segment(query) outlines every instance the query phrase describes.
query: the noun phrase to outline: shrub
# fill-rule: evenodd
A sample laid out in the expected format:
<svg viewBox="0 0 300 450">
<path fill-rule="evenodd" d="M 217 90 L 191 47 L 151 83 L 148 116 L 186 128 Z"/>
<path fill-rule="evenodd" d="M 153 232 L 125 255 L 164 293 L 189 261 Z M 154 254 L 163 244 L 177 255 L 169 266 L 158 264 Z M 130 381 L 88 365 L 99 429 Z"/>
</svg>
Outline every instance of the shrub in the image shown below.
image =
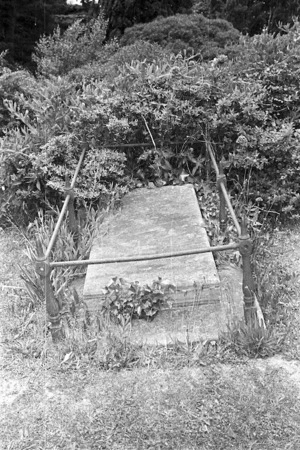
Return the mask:
<svg viewBox="0 0 300 450">
<path fill-rule="evenodd" d="M 167 51 L 157 44 L 146 41 L 136 41 L 135 43 L 127 46 L 117 48 L 116 51 L 112 52 L 105 60 L 100 61 L 96 60 L 78 68 L 72 70 L 68 73 L 68 77 L 72 80 L 79 82 L 83 81 L 88 82 L 94 80 L 112 80 L 120 74 L 120 68 L 127 64 L 131 64 L 135 60 L 151 63 L 158 61 L 160 59 L 165 57 L 168 53 Z M 108 45 L 106 47 L 107 50 Z"/>
<path fill-rule="evenodd" d="M 243 177 L 251 177 L 249 197 L 261 207 L 272 208 L 285 216 L 297 215 L 300 203 L 299 180 L 299 149 L 300 143 L 299 126 L 299 72 L 300 57 L 298 44 L 300 29 L 299 22 L 295 21 L 294 26 L 285 28 L 286 34 L 275 36 L 264 31 L 261 35 L 241 38 L 239 56 L 233 61 L 227 61 L 220 66 L 212 65 L 216 79 L 221 74 L 218 85 L 223 93 L 223 98 L 217 101 L 217 113 L 213 120 L 212 132 L 214 136 L 218 136 L 218 151 L 227 157 L 230 170 L 229 176 L 242 182 Z M 241 172 L 242 167 L 246 170 L 246 175 Z"/>
<path fill-rule="evenodd" d="M 14 127 L 7 131 L 2 141 L 2 146 L 6 149 L 1 161 L 2 179 L 2 194 L 1 211 L 3 216 L 8 215 L 25 219 L 24 215 L 30 218 L 35 215 L 38 209 L 46 204 L 59 204 L 63 198 L 64 180 L 65 173 L 73 176 L 85 139 L 90 143 L 86 158 L 86 162 L 79 178 L 79 191 L 81 198 L 96 199 L 103 193 L 110 191 L 113 197 L 118 193 L 113 188 L 123 173 L 124 155 L 108 150 L 103 150 L 103 128 L 109 121 L 113 122 L 110 112 L 105 110 L 105 105 L 96 115 L 97 100 L 92 98 L 96 92 L 89 88 L 85 88 L 81 91 L 76 90 L 76 85 L 65 78 L 60 78 L 55 80 L 42 79 L 32 85 L 26 97 L 21 93 L 17 95 L 15 101 L 6 100 L 5 104 L 12 117 L 16 118 L 20 125 Z M 102 112 L 102 122 L 98 123 Z"/>
<path fill-rule="evenodd" d="M 83 144 L 88 143 L 86 162 L 79 177 L 78 193 L 82 199 L 95 201 L 103 194 L 120 195 L 140 179 L 144 182 L 161 180 L 165 183 L 176 183 L 183 170 L 190 176 L 190 182 L 204 174 L 203 151 L 206 145 L 192 142 L 212 140 L 218 160 L 225 157 L 229 184 L 240 196 L 245 186 L 245 180 L 250 180 L 246 198 L 262 209 L 275 209 L 286 216 L 296 215 L 300 204 L 299 179 L 299 50 L 297 45 L 300 25 L 296 22 L 282 37 L 275 37 L 266 33 L 254 38 L 242 38 L 236 49 L 239 55 L 232 59 L 223 54 L 205 63 L 184 55 L 165 52 L 156 44 L 138 42 L 113 52 L 99 69 L 96 64 L 84 65 L 69 71 L 65 76 L 27 77 L 25 92 L 16 90 L 11 98 L 4 98 L 3 102 L 12 124 L 0 142 L 6 152 L 1 156 L 0 169 L 3 174 L 1 214 L 23 210 L 29 214 L 46 203 L 59 203 L 62 198 L 64 172 L 73 173 Z M 122 153 L 118 148 L 119 144 L 147 142 L 151 147 L 139 147 Z M 219 29 L 227 27 L 226 22 L 217 21 Z M 90 184 L 89 180 L 95 180 L 95 191 Z M 134 52 L 142 60 L 133 60 Z M 291 88 L 285 84 L 287 79 L 291 84 Z"/>
<path fill-rule="evenodd" d="M 269 33 L 264 29 L 262 33 L 251 38 L 242 36 L 239 48 L 244 57 L 244 63 L 241 71 L 242 77 L 246 76 L 260 80 L 268 93 L 268 102 L 265 106 L 272 115 L 275 120 L 283 120 L 287 118 L 293 120 L 298 127 L 300 126 L 299 105 L 299 91 L 300 51 L 299 45 L 300 33 L 300 22 L 295 19 L 293 25 L 282 27 L 282 34 L 277 35 Z M 234 69 L 236 72 L 236 65 Z"/>
<path fill-rule="evenodd" d="M 147 24 L 138 24 L 126 29 L 120 43 L 126 45 L 132 44 L 138 40 L 143 40 L 158 44 L 167 49 L 175 53 L 186 51 L 190 54 L 199 52 L 204 59 L 212 59 L 218 54 L 227 52 L 226 46 L 230 44 L 238 42 L 239 33 L 230 23 L 220 19 L 207 19 L 200 14 L 194 14 L 190 15 L 182 14 L 179 14 L 165 18 L 159 18 Z"/>
<path fill-rule="evenodd" d="M 26 96 L 20 94 L 15 101 L 6 101 L 6 105 L 12 117 L 17 118 L 22 124 L 22 132 L 18 126 L 10 130 L 3 139 L 3 144 L 9 152 L 1 163 L 5 173 L 3 184 L 8 199 L 2 207 L 3 213 L 13 209 L 19 210 L 21 205 L 29 211 L 44 204 L 45 198 L 49 203 L 58 201 L 57 193 L 63 189 L 62 179 L 66 171 L 70 173 L 74 172 L 84 140 L 90 145 L 85 165 L 80 175 L 78 187 L 83 198 L 95 198 L 109 189 L 113 194 L 118 184 L 128 184 L 129 180 L 122 175 L 134 175 L 141 167 L 146 176 L 159 178 L 160 174 L 159 160 L 165 157 L 155 149 L 150 151 L 137 150 L 131 157 L 128 153 L 127 171 L 123 173 L 125 157 L 117 150 L 104 150 L 107 144 L 117 144 L 127 142 L 140 142 L 153 140 L 158 143 L 179 138 L 184 140 L 187 135 L 194 134 L 199 124 L 207 115 L 209 106 L 210 86 L 209 82 L 199 80 L 198 75 L 203 70 L 191 61 L 172 55 L 168 55 L 154 63 L 140 62 L 136 61 L 119 68 L 118 76 L 113 80 L 95 80 L 79 85 L 65 77 L 39 79 L 31 89 L 31 94 Z M 87 176 L 96 181 L 97 191 L 92 195 Z M 20 156 L 15 150 L 20 147 L 26 149 Z M 103 165 L 99 172 L 99 165 L 96 161 L 101 161 Z M 180 161 L 185 157 L 184 153 L 179 156 Z"/>
<path fill-rule="evenodd" d="M 105 14 L 109 21 L 108 32 L 109 37 L 114 36 L 121 36 L 126 28 L 138 23 L 144 23 L 152 21 L 157 17 L 163 17 L 170 16 L 177 13 L 189 13 L 193 3 L 193 0 L 134 0 L 127 1 L 121 0 L 114 0 L 113 2 L 109 0 L 102 0 L 101 5 Z"/>
<path fill-rule="evenodd" d="M 85 24 L 80 20 L 75 21 L 63 34 L 58 26 L 52 35 L 42 37 L 36 46 L 35 53 L 33 59 L 37 65 L 37 73 L 47 76 L 52 75 L 63 75 L 67 73 L 72 69 L 76 68 L 96 59 L 100 60 L 104 49 L 103 44 L 105 39 L 107 23 L 101 15 L 95 19 Z"/>
<path fill-rule="evenodd" d="M 11 128 L 19 124 L 15 117 L 12 116 L 6 106 L 6 102 L 8 101 L 15 102 L 19 95 L 28 96 L 32 90 L 33 86 L 35 85 L 35 81 L 32 75 L 28 72 L 24 70 L 18 70 L 14 71 L 5 66 L 5 62 L 1 68 L 1 53 L 0 56 L 0 69 L 2 73 L 0 75 L 0 136 L 3 136 L 6 128 Z"/>
</svg>

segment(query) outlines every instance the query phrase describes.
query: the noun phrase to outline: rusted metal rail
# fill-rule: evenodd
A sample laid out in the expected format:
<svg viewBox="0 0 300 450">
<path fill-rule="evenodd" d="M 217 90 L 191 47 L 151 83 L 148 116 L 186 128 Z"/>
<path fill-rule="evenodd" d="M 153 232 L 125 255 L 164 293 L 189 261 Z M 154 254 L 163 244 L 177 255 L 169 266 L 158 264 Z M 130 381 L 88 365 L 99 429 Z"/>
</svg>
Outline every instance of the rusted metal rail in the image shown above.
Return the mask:
<svg viewBox="0 0 300 450">
<path fill-rule="evenodd" d="M 238 242 L 225 245 L 214 246 L 206 248 L 201 248 L 173 253 L 164 253 L 156 255 L 145 255 L 94 260 L 50 261 L 50 256 L 55 244 L 58 233 L 67 211 L 68 211 L 68 223 L 70 231 L 74 234 L 75 242 L 78 237 L 78 225 L 76 219 L 74 207 L 74 189 L 77 177 L 81 167 L 86 152 L 89 144 L 85 141 L 71 184 L 66 177 L 65 192 L 65 200 L 54 230 L 45 253 L 43 254 L 41 245 L 38 245 L 38 254 L 36 260 L 36 269 L 42 280 L 43 280 L 47 311 L 51 325 L 50 329 L 54 343 L 62 338 L 61 320 L 59 304 L 55 296 L 51 280 L 51 270 L 57 267 L 79 266 L 97 264 L 107 264 L 120 262 L 143 261 L 166 258 L 172 258 L 203 253 L 238 249 L 242 257 L 243 265 L 243 280 L 244 312 L 246 324 L 251 322 L 255 316 L 254 291 L 254 283 L 251 270 L 251 256 L 253 245 L 247 230 L 246 220 L 244 218 L 241 227 L 233 209 L 226 187 L 226 177 L 224 173 L 222 160 L 218 166 L 210 143 L 206 141 L 206 149 L 215 171 L 220 201 L 220 208 L 219 217 L 221 230 L 225 232 L 227 224 L 227 215 L 226 206 L 237 231 L 238 237 Z M 116 148 L 144 147 L 153 145 L 148 143 L 140 144 L 127 144 L 119 145 L 115 144 L 105 147 Z"/>
<path fill-rule="evenodd" d="M 50 267 L 82 266 L 85 265 L 110 264 L 115 263 L 132 262 L 152 260 L 170 258 L 199 254 L 211 252 L 216 251 L 222 251 L 235 249 L 239 248 L 239 243 L 232 243 L 226 245 L 218 246 L 214 246 L 206 248 L 182 251 L 170 253 L 166 253 L 151 255 L 144 255 L 128 257 L 123 257 L 106 259 L 88 260 L 82 260 L 62 261 L 54 262 L 50 263 Z"/>
<path fill-rule="evenodd" d="M 207 151 L 210 157 L 213 166 L 215 170 L 220 201 L 219 217 L 221 230 L 225 231 L 227 222 L 227 217 L 225 205 L 227 206 L 229 212 L 238 234 L 239 242 L 239 251 L 242 257 L 243 277 L 243 288 L 244 310 L 244 315 L 246 324 L 256 323 L 255 287 L 254 279 L 252 275 L 251 262 L 251 256 L 253 248 L 253 243 L 248 233 L 246 218 L 243 218 L 241 227 L 239 223 L 233 208 L 226 187 L 226 177 L 223 170 L 223 161 L 221 160 L 218 167 L 210 142 L 207 142 Z"/>
<path fill-rule="evenodd" d="M 36 263 L 36 270 L 43 282 L 47 313 L 51 324 L 50 331 L 54 342 L 58 341 L 63 338 L 62 333 L 61 325 L 60 308 L 57 300 L 55 297 L 54 291 L 51 280 L 51 272 L 52 268 L 50 264 L 50 256 L 53 248 L 61 225 L 66 213 L 68 206 L 69 208 L 69 225 L 72 232 L 76 228 L 74 209 L 74 188 L 79 171 L 87 149 L 87 144 L 84 142 L 84 147 L 81 153 L 73 178 L 71 184 L 68 183 L 68 178 L 66 181 L 65 200 L 57 222 L 49 243 L 46 251 L 43 255 L 42 247 L 40 243 L 38 243 Z"/>
<path fill-rule="evenodd" d="M 65 193 L 66 195 L 64 203 L 57 222 L 51 238 L 46 251 L 45 256 L 46 260 L 49 257 L 54 246 L 58 233 L 68 207 L 70 200 L 74 199 L 74 189 L 77 177 L 82 163 L 86 152 L 87 147 L 85 146 L 82 151 L 72 180 L 71 185 L 69 185 L 69 181 L 70 180 L 66 179 L 66 186 Z M 72 222 L 72 227 L 74 226 Z M 75 215 L 74 218 L 75 221 Z"/>
</svg>

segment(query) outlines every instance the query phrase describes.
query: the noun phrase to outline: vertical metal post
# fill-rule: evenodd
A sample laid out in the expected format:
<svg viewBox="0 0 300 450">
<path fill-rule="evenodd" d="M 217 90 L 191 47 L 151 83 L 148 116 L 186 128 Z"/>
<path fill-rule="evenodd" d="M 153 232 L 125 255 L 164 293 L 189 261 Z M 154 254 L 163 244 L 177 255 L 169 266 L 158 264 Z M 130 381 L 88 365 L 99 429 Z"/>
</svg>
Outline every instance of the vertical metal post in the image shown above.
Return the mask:
<svg viewBox="0 0 300 450">
<path fill-rule="evenodd" d="M 241 234 L 239 238 L 239 251 L 242 257 L 243 267 L 243 285 L 244 307 L 244 315 L 246 324 L 252 325 L 256 323 L 257 321 L 255 302 L 255 295 L 254 291 L 255 287 L 251 267 L 251 260 L 250 260 L 253 248 L 253 244 L 248 233 L 246 220 L 244 217 L 241 224 Z"/>
<path fill-rule="evenodd" d="M 65 197 L 70 196 L 70 198 L 68 204 L 68 223 L 70 231 L 73 233 L 75 243 L 76 242 L 78 242 L 79 234 L 78 224 L 76 218 L 75 214 L 74 201 L 74 190 L 75 189 L 71 188 L 70 181 L 69 177 L 66 174 L 65 179 Z"/>
<path fill-rule="evenodd" d="M 226 189 L 226 177 L 224 173 L 223 166 L 223 160 L 221 160 L 219 164 L 219 174 L 217 174 L 217 184 L 219 196 L 220 203 L 219 206 L 219 217 L 220 229 L 223 233 L 226 229 L 227 225 L 227 220 L 226 203 L 224 195 L 221 186 L 222 182 Z"/>
<path fill-rule="evenodd" d="M 40 276 L 43 282 L 45 299 L 46 301 L 46 308 L 49 318 L 51 325 L 50 329 L 52 337 L 53 342 L 56 342 L 62 339 L 63 335 L 62 334 L 60 311 L 59 305 L 55 297 L 50 277 L 51 273 L 51 269 L 49 261 L 43 254 L 42 247 L 38 241 L 37 245 L 38 255 L 36 258 L 36 271 Z"/>
</svg>

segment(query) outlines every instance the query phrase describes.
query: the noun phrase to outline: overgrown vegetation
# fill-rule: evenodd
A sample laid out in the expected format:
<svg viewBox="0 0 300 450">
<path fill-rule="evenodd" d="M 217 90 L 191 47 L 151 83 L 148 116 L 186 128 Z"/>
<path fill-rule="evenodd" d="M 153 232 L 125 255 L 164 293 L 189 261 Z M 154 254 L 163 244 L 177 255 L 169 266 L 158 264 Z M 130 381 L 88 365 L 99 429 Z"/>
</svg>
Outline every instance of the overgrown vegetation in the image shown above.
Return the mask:
<svg viewBox="0 0 300 450">
<path fill-rule="evenodd" d="M 29 296 L 35 305 L 44 304 L 44 294 L 43 281 L 35 269 L 35 263 L 39 247 L 45 253 L 55 227 L 59 212 L 56 208 L 54 214 L 45 214 L 41 209 L 37 218 L 29 226 L 25 234 L 26 244 L 26 255 L 31 264 L 29 267 L 25 266 L 19 266 L 20 273 L 26 289 Z M 104 211 L 98 213 L 92 208 L 84 212 L 84 217 L 78 215 L 79 233 L 79 239 L 77 240 L 73 233 L 69 231 L 68 222 L 68 216 L 62 224 L 53 249 L 50 254 L 51 260 L 58 261 L 62 261 L 83 260 L 88 258 L 91 248 L 93 238 L 99 229 L 101 219 L 105 213 Z M 51 280 L 55 296 L 61 308 L 66 307 L 66 301 L 67 289 L 70 283 L 75 277 L 79 277 L 85 274 L 86 266 L 79 266 L 77 267 L 55 268 L 51 273 Z"/>
<path fill-rule="evenodd" d="M 286 338 L 290 332 L 290 325 L 286 312 L 289 296 L 293 294 L 289 274 L 269 254 L 267 258 L 265 253 L 271 246 L 270 236 L 257 220 L 257 215 L 250 216 L 249 229 L 255 241 L 255 254 L 253 259 L 256 277 L 257 293 L 264 312 L 267 328 L 237 323 L 221 336 L 217 345 L 211 346 L 209 342 L 197 344 L 189 342 L 185 344 L 174 343 L 175 347 L 166 347 L 163 353 L 156 354 L 131 342 L 131 320 L 140 319 L 153 320 L 159 311 L 162 304 L 168 303 L 171 307 L 174 287 L 160 279 L 153 281 L 152 286 L 144 286 L 116 278 L 111 281 L 103 292 L 103 308 L 99 311 L 91 313 L 72 286 L 72 279 L 85 274 L 85 268 L 57 268 L 52 271 L 52 285 L 61 310 L 63 334 L 65 338 L 56 355 L 61 366 L 67 369 L 87 364 L 97 365 L 105 370 L 145 366 L 145 361 L 151 360 L 153 364 L 160 364 L 163 357 L 164 364 L 172 364 L 178 357 L 178 363 L 184 365 L 194 365 L 216 361 L 242 359 L 246 357 L 264 357 L 276 354 L 284 348 Z M 27 244 L 27 254 L 32 266 L 21 265 L 19 269 L 26 288 L 26 296 L 22 295 L 17 303 L 12 304 L 12 311 L 20 320 L 19 330 L 16 336 L 24 339 L 30 323 L 31 331 L 19 350 L 19 344 L 13 343 L 13 349 L 32 356 L 42 354 L 42 341 L 47 331 L 47 322 L 43 312 L 45 307 L 42 281 L 34 269 L 35 249 Z M 91 207 L 84 220 L 80 221 L 80 241 L 75 243 L 74 237 L 67 227 L 67 221 L 63 225 L 50 258 L 56 260 L 85 259 L 88 255 L 93 235 L 100 232 L 103 212 L 99 215 Z M 204 184 L 198 192 L 201 207 L 212 244 L 223 244 L 234 240 L 236 236 L 233 225 L 230 220 L 225 234 L 220 232 L 218 224 L 218 195 L 212 196 L 210 188 Z M 44 217 L 41 212 L 39 217 L 29 228 L 28 243 L 43 242 L 44 251 L 53 232 L 55 221 L 52 215 Z M 215 255 L 217 264 L 234 264 L 240 266 L 241 261 L 237 252 Z"/>
<path fill-rule="evenodd" d="M 0 165 L 2 177 L 1 214 L 17 217 L 22 210 L 28 218 L 34 216 L 38 208 L 62 201 L 65 173 L 73 173 L 83 144 L 89 147 L 85 164 L 79 178 L 77 194 L 84 200 L 96 201 L 104 194 L 120 196 L 139 181 L 145 183 L 162 179 L 169 184 L 175 182 L 182 169 L 194 179 L 203 177 L 205 170 L 204 166 L 205 140 L 213 143 L 217 159 L 225 158 L 229 186 L 238 196 L 244 191 L 244 179 L 249 180 L 247 195 L 250 202 L 264 210 L 274 209 L 284 217 L 297 216 L 300 201 L 299 184 L 299 47 L 298 43 L 300 26 L 297 21 L 281 35 L 274 36 L 265 32 L 252 38 L 242 37 L 236 48 L 236 56 L 232 59 L 222 55 L 205 63 L 186 56 L 165 51 L 157 45 L 136 43 L 119 49 L 118 46 L 99 47 L 99 35 L 104 35 L 105 23 L 101 17 L 90 25 L 75 23 L 67 33 L 42 40 L 38 45 L 35 57 L 42 75 L 36 78 L 26 72 L 7 72 L 1 76 L 4 134 L 1 140 L 1 158 Z M 135 143 L 146 142 L 151 146 L 125 151 L 117 146 L 126 143 Z M 139 60 L 131 58 L 136 49 Z M 84 51 L 88 44 L 90 54 Z"/>
<path fill-rule="evenodd" d="M 281 289 L 277 282 L 276 268 L 264 269 L 263 248 L 258 239 L 269 212 L 281 218 L 299 217 L 300 194 L 298 181 L 300 169 L 299 144 L 299 46 L 300 26 L 298 21 L 276 36 L 264 32 L 252 38 L 242 37 L 230 53 L 204 62 L 183 52 L 175 54 L 157 44 L 138 41 L 122 48 L 116 43 L 103 45 L 106 23 L 101 16 L 87 25 L 76 21 L 65 34 L 57 30 L 52 37 L 44 38 L 37 45 L 35 57 L 39 73 L 38 78 L 25 71 L 12 72 L 9 68 L 3 68 L 0 82 L 4 125 L 0 166 L 2 176 L 1 205 L 2 220 L 29 223 L 41 209 L 51 212 L 64 198 L 65 174 L 72 176 L 83 147 L 87 147 L 87 154 L 75 189 L 77 208 L 86 207 L 90 212 L 90 227 L 95 226 L 97 205 L 117 200 L 132 187 L 146 185 L 151 182 L 158 184 L 175 184 L 189 181 L 196 185 L 212 243 L 225 243 L 235 238 L 231 222 L 224 237 L 219 231 L 217 221 L 217 195 L 210 182 L 202 182 L 208 174 L 204 147 L 208 141 L 212 143 L 217 160 L 223 159 L 237 215 L 241 217 L 245 212 L 250 221 L 250 229 L 257 242 L 255 255 L 258 292 L 268 323 L 276 324 L 281 295 L 285 288 L 284 280 Z M 57 259 L 86 258 L 92 228 L 83 232 L 87 240 L 78 248 L 63 228 L 56 250 L 68 252 Z M 126 291 L 120 303 L 120 293 L 112 289 L 113 304 L 117 316 L 140 315 L 137 309 L 127 310 L 132 297 L 147 300 L 147 292 Z M 66 289 L 69 272 L 54 271 L 53 282 L 57 296 Z M 46 243 L 55 222 L 42 216 L 45 225 L 33 225 Z M 36 288 L 37 298 L 41 295 L 34 274 L 22 273 L 30 292 Z M 131 151 L 117 146 L 127 143 L 137 144 L 147 142 L 149 147 L 136 147 Z M 153 314 L 152 306 L 142 314 Z M 239 329 L 238 343 L 245 331 Z M 262 337 L 264 342 L 269 342 L 269 334 Z M 159 304 L 162 291 L 156 297 Z M 257 354 L 266 352 L 259 347 Z"/>
<path fill-rule="evenodd" d="M 196 53 L 200 59 L 208 60 L 212 59 L 220 54 L 226 54 L 232 50 L 232 44 L 238 43 L 239 33 L 229 22 L 219 19 L 208 19 L 200 14 L 194 14 L 190 15 L 184 14 L 179 14 L 164 18 L 161 17 L 149 23 L 143 24 L 138 24 L 126 29 L 120 43 L 124 45 L 132 44 L 138 40 L 143 40 L 158 44 L 176 54 L 180 52 L 186 52 L 189 56 Z"/>
<path fill-rule="evenodd" d="M 268 31 L 278 33 L 281 23 L 292 23 L 293 17 L 300 15 L 300 8 L 298 0 L 290 0 L 284 3 L 280 0 L 269 0 L 262 2 L 243 0 L 228 1 L 224 0 L 195 0 L 193 8 L 194 12 L 203 14 L 205 17 L 212 18 L 221 17 L 232 23 L 237 29 L 245 34 L 253 35 L 261 33 L 263 29 L 267 27 Z"/>
<path fill-rule="evenodd" d="M 299 46 L 300 26 L 298 22 L 276 37 L 265 32 L 254 38 L 242 38 L 233 51 L 204 63 L 185 54 L 175 54 L 155 44 L 139 41 L 121 48 L 115 42 L 108 46 L 98 45 L 106 25 L 101 17 L 90 26 L 76 23 L 69 32 L 40 40 L 36 56 L 40 74 L 37 78 L 25 71 L 11 72 L 0 55 L 1 124 L 3 128 L 0 160 L 1 182 L 1 223 L 29 224 L 22 242 L 12 234 L 3 252 L 0 274 L 6 285 L 0 285 L 5 297 L 3 343 L 7 351 L 5 357 L 10 366 L 30 373 L 30 391 L 18 398 L 18 419 L 11 408 L 3 421 L 3 441 L 10 449 L 41 448 L 47 444 L 56 448 L 176 448 L 180 445 L 198 448 L 275 448 L 299 448 L 299 407 L 293 386 L 275 370 L 262 372 L 243 365 L 250 358 L 264 358 L 286 350 L 285 340 L 292 341 L 291 322 L 288 312 L 290 299 L 296 295 L 293 277 L 272 250 L 272 233 L 268 225 L 270 214 L 280 219 L 298 217 L 299 205 Z M 49 332 L 41 282 L 31 264 L 36 252 L 36 241 L 47 247 L 57 216 L 57 208 L 64 198 L 65 174 L 72 175 L 83 146 L 89 147 L 76 190 L 81 239 L 76 242 L 64 222 L 51 257 L 58 260 L 85 259 L 89 253 L 93 235 L 101 224 L 99 204 L 107 206 L 133 187 L 152 183 L 161 184 L 194 183 L 212 244 L 227 243 L 236 237 L 230 220 L 225 234 L 220 232 L 218 221 L 218 198 L 214 182 L 206 163 L 205 144 L 212 141 L 217 160 L 224 158 L 234 207 L 239 218 L 246 212 L 250 232 L 255 241 L 254 268 L 258 297 L 264 312 L 267 328 L 237 324 L 217 341 L 177 342 L 156 347 L 138 345 L 130 340 L 131 319 L 155 317 L 162 301 L 166 301 L 172 287 L 158 279 L 149 287 L 116 279 L 107 287 L 105 311 L 92 314 L 72 286 L 73 278 L 85 274 L 83 269 L 55 269 L 52 273 L 52 284 L 61 309 L 64 340 L 54 346 Z M 237 251 L 215 257 L 217 264 L 228 263 L 241 264 Z M 118 144 L 146 142 L 151 146 L 122 151 Z M 25 283 L 21 288 L 13 279 L 17 259 L 20 264 L 21 277 Z M 20 258 L 20 248 L 26 241 L 27 260 Z M 107 378 L 104 372 L 128 369 Z M 6 270 L 7 256 L 13 252 L 14 256 Z M 41 418 L 44 425 L 41 438 Z"/>
</svg>

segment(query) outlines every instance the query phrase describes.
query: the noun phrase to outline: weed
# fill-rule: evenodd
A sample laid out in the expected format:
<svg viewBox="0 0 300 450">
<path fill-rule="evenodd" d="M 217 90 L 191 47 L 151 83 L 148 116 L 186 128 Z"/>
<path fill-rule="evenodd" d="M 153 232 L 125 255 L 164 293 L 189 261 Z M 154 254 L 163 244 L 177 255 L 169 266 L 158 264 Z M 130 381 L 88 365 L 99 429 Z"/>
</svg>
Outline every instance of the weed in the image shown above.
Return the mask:
<svg viewBox="0 0 300 450">
<path fill-rule="evenodd" d="M 220 341 L 239 355 L 246 355 L 252 357 L 265 356 L 276 353 L 282 350 L 288 330 L 287 306 L 295 292 L 291 282 L 293 276 L 281 262 L 273 248 L 274 241 L 272 225 L 275 221 L 270 219 L 270 215 L 273 211 L 262 209 L 249 200 L 248 195 L 250 176 L 244 180 L 244 185 L 237 188 L 241 194 L 233 198 L 232 202 L 236 214 L 239 219 L 245 215 L 248 221 L 248 232 L 253 242 L 253 251 L 251 256 L 252 272 L 256 289 L 256 295 L 262 310 L 267 327 L 267 331 L 259 326 L 234 325 L 227 335 L 224 342 L 224 335 Z M 206 229 L 212 245 L 223 244 L 237 240 L 237 235 L 230 217 L 225 233 L 220 232 L 218 217 L 219 198 L 214 186 L 206 182 L 199 185 L 198 192 L 199 204 L 206 223 Z M 229 263 L 242 267 L 242 259 L 238 250 L 233 252 L 215 252 L 214 256 L 217 265 Z"/>
<path fill-rule="evenodd" d="M 255 325 L 251 324 L 246 324 L 242 322 L 238 322 L 229 327 L 228 328 L 228 332 L 224 333 L 220 336 L 220 343 L 223 352 L 229 349 L 231 350 L 240 356 L 247 356 L 253 358 L 271 356 L 281 351 L 287 334 L 284 332 L 279 333 L 276 329 L 270 327 L 266 328 L 256 323 Z"/>
<path fill-rule="evenodd" d="M 56 345 L 56 349 L 53 355 L 59 370 L 64 371 L 83 368 L 87 366 L 96 366 L 103 370 L 118 370 L 132 367 L 138 359 L 137 354 L 137 346 L 131 343 L 128 338 L 127 327 L 113 324 L 108 317 L 99 312 L 91 315 L 84 301 L 80 299 L 75 288 L 68 296 L 61 311 L 62 323 L 62 332 L 64 339 Z"/>
<path fill-rule="evenodd" d="M 38 247 L 40 244 L 44 253 L 49 243 L 55 227 L 55 219 L 53 215 L 49 215 L 40 210 L 38 217 L 30 224 L 26 235 L 27 247 L 26 254 L 31 264 L 28 266 L 19 266 L 20 275 L 24 283 L 27 293 L 33 304 L 37 305 L 44 302 L 44 295 L 43 282 L 39 275 L 35 270 L 34 266 L 38 252 Z M 59 261 L 84 260 L 88 258 L 94 235 L 98 230 L 100 224 L 104 213 L 100 214 L 91 207 L 87 210 L 85 219 L 79 222 L 79 240 L 77 241 L 73 233 L 68 229 L 67 221 L 63 221 L 53 249 L 50 255 L 50 260 Z M 51 271 L 51 279 L 55 295 L 60 305 L 64 305 L 66 288 L 74 277 L 82 276 L 85 272 L 85 266 L 72 266 L 65 268 L 56 268 Z"/>
<path fill-rule="evenodd" d="M 295 292 L 294 284 L 292 281 L 295 276 L 295 274 L 287 269 L 276 253 L 273 246 L 274 240 L 272 233 L 259 234 L 255 242 L 253 257 L 253 270 L 261 306 L 267 323 L 274 325 L 280 323 L 286 323 L 286 308 Z"/>
</svg>

